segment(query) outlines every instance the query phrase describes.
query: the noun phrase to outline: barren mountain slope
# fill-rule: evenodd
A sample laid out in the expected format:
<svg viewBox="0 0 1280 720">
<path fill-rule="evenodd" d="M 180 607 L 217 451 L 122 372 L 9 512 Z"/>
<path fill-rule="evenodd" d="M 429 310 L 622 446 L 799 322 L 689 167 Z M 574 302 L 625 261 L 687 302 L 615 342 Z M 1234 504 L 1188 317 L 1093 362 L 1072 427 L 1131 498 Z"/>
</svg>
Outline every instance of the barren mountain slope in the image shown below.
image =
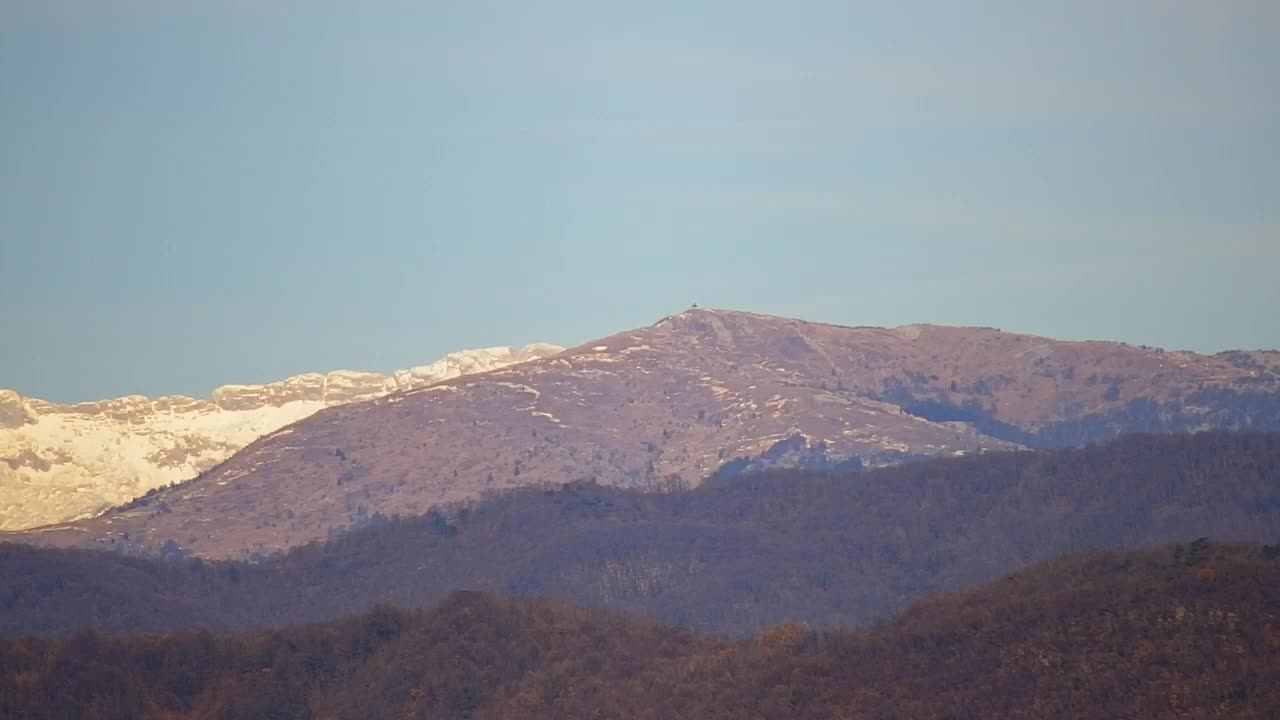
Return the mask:
<svg viewBox="0 0 1280 720">
<path fill-rule="evenodd" d="M 1280 428 L 1280 377 L 1276 353 L 1200 355 L 1100 342 L 1068 343 L 990 329 L 912 326 L 895 329 L 841 327 L 739 312 L 695 309 L 549 358 L 320 412 L 257 441 L 202 478 L 90 521 L 44 529 L 27 537 L 54 544 L 135 543 L 155 545 L 170 539 L 199 555 L 230 556 L 297 545 L 380 513 L 412 513 L 514 485 L 593 478 L 602 483 L 645 486 L 676 478 L 692 484 L 739 456 L 801 465 L 857 459 L 877 465 L 905 457 L 1102 440 L 1124 430 L 1183 430 L 1213 427 Z"/>
<path fill-rule="evenodd" d="M 454 352 L 433 363 L 385 374 L 344 370 L 300 375 L 266 385 L 225 385 L 214 390 L 209 401 L 177 396 L 152 399 L 138 396 L 75 404 L 56 404 L 0 389 L 0 530 L 13 530 L 92 516 L 108 507 L 129 501 L 154 488 L 191 478 L 219 463 L 256 438 L 327 407 L 379 397 L 394 391 L 427 386 L 439 381 L 555 354 L 559 347 L 537 343 L 516 352 L 506 346 Z"/>
</svg>

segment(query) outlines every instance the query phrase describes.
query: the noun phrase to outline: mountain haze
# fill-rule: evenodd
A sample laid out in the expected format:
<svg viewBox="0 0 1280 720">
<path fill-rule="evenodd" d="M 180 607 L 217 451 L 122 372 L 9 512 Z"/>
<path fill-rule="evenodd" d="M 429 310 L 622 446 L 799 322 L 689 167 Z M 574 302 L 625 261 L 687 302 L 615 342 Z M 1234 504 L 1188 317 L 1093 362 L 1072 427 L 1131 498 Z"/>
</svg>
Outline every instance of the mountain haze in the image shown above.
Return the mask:
<svg viewBox="0 0 1280 720">
<path fill-rule="evenodd" d="M 329 408 L 256 441 L 204 476 L 93 520 L 45 528 L 26 537 L 53 544 L 93 544 L 115 540 L 156 546 L 170 539 L 197 555 L 232 557 L 304 544 L 379 513 L 411 514 L 514 486 L 582 480 L 642 489 L 695 484 L 714 472 L 773 465 L 816 467 L 892 464 L 909 458 L 1102 441 L 1126 431 L 1182 431 L 1215 428 L 1280 428 L 1280 352 L 1230 353 L 1208 356 L 1107 342 L 1066 342 L 990 329 L 915 325 L 893 329 L 845 327 L 725 310 L 692 309 L 645 327 L 584 344 L 559 355 L 364 402 Z"/>
</svg>

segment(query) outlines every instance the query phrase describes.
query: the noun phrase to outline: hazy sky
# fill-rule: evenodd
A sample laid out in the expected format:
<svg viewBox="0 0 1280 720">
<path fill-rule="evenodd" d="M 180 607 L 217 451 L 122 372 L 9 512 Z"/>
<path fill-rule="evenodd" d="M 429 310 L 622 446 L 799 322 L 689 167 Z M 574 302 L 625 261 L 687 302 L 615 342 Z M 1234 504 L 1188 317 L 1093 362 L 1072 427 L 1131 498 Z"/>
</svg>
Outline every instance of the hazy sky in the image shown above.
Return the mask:
<svg viewBox="0 0 1280 720">
<path fill-rule="evenodd" d="M 451 349 L 541 340 L 571 344 L 654 321 L 694 302 L 847 324 L 972 323 L 1071 338 L 1107 338 L 1179 348 L 1280 347 L 1280 2 L 848 2 L 431 2 L 3 0 L 0 17 L 0 386 L 61 401 L 130 394 L 204 394 L 219 383 L 268 381 L 298 372 L 346 367 L 381 371 L 426 362 Z"/>
</svg>

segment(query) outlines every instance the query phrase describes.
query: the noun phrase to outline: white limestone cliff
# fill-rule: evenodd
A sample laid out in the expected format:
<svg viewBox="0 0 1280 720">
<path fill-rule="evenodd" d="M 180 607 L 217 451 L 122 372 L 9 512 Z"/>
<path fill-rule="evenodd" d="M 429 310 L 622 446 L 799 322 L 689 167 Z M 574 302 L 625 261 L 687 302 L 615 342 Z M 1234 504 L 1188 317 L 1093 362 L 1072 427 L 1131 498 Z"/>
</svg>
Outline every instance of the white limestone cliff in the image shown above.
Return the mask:
<svg viewBox="0 0 1280 720">
<path fill-rule="evenodd" d="M 219 463 L 255 439 L 308 416 L 325 407 L 378 398 L 392 392 L 422 387 L 463 375 L 489 371 L 561 352 L 558 346 L 540 343 L 520 349 L 493 347 L 451 353 L 433 363 L 384 374 L 343 370 L 299 375 L 266 385 L 225 385 L 214 390 L 209 400 L 177 396 L 151 398 L 136 396 L 73 404 L 56 404 L 0 388 L 0 530 L 17 530 L 90 516 L 138 497 L 154 488 L 186 480 Z"/>
</svg>

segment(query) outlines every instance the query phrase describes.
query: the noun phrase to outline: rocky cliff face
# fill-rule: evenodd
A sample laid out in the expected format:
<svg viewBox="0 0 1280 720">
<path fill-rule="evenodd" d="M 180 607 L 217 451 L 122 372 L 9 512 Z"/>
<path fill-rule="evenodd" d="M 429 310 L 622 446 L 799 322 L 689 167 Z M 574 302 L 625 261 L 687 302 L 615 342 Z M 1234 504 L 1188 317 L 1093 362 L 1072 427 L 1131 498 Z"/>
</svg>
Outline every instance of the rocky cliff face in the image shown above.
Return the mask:
<svg viewBox="0 0 1280 720">
<path fill-rule="evenodd" d="M 203 477 L 89 521 L 41 530 L 23 538 L 55 544 L 157 546 L 170 540 L 199 555 L 232 557 L 298 545 L 385 514 L 412 513 L 519 485 L 592 479 L 603 484 L 655 488 L 697 484 L 708 475 L 784 465 L 819 467 L 887 464 L 918 456 L 964 454 L 996 449 L 1079 444 L 1134 431 L 1185 431 L 1212 428 L 1280 429 L 1280 354 L 1260 352 L 1207 356 L 1106 342 L 1066 342 L 990 329 L 916 325 L 898 328 L 843 327 L 747 313 L 700 309 L 583 345 L 552 357 L 326 410 L 256 441 Z"/>
<path fill-rule="evenodd" d="M 0 390 L 0 530 L 13 530 L 91 516 L 110 506 L 127 502 L 154 488 L 186 480 L 218 464 L 255 439 L 308 416 L 322 408 L 381 397 L 392 392 L 420 388 L 463 375 L 484 372 L 560 352 L 557 346 L 536 343 L 519 350 L 501 347 L 456 352 L 433 363 L 387 374 L 346 371 L 304 374 L 266 385 L 227 385 L 215 389 L 208 400 L 177 396 L 151 398 L 136 396 L 73 404 L 57 404 L 34 398 L 25 398 L 11 390 Z"/>
</svg>

